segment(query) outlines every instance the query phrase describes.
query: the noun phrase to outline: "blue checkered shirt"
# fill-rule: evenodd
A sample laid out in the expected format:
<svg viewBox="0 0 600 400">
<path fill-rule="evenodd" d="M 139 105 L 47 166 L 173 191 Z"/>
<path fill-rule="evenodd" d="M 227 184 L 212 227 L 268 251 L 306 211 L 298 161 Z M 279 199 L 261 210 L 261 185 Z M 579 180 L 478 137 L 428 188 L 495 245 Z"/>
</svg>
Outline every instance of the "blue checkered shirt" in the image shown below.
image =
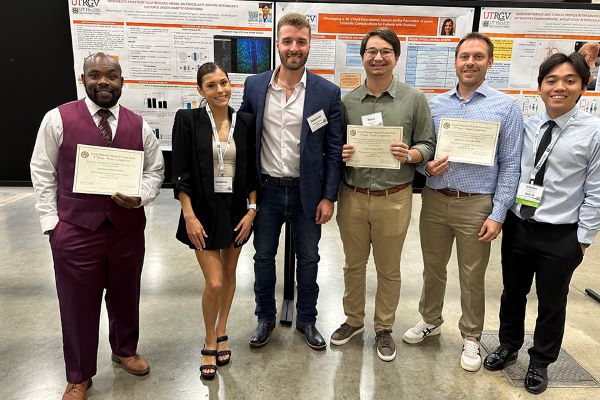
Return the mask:
<svg viewBox="0 0 600 400">
<path fill-rule="evenodd" d="M 450 169 L 446 174 L 427 178 L 426 185 L 433 189 L 441 189 L 445 188 L 472 193 L 487 194 L 493 194 L 493 208 L 489 218 L 503 224 L 507 212 L 514 202 L 520 176 L 520 162 L 524 128 L 522 111 L 516 98 L 493 89 L 484 81 L 473 94 L 470 100 L 466 101 L 461 98 L 455 88 L 431 99 L 430 104 L 436 135 L 439 131 L 439 125 L 441 117 L 467 119 L 500 123 L 500 130 L 496 155 L 493 166 L 486 166 L 454 162 L 450 162 Z"/>
</svg>

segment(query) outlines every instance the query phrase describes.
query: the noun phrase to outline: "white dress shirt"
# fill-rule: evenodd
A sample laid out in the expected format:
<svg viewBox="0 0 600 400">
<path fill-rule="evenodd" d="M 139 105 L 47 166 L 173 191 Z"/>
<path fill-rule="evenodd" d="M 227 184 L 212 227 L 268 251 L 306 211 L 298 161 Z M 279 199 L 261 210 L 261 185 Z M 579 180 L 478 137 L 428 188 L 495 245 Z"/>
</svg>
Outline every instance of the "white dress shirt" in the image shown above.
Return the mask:
<svg viewBox="0 0 600 400">
<path fill-rule="evenodd" d="M 299 177 L 300 149 L 300 144 L 307 75 L 305 69 L 301 79 L 296 85 L 292 95 L 286 100 L 286 89 L 278 85 L 276 81 L 278 70 L 274 71 L 266 94 L 261 143 L 261 173 L 276 177 Z"/>
<path fill-rule="evenodd" d="M 578 223 L 578 239 L 580 243 L 591 244 L 600 227 L 600 119 L 576 108 L 555 119 L 556 125 L 551 133 L 553 139 L 560 135 L 548 157 L 543 184 L 544 190 L 540 204 L 532 218 L 539 222 L 558 224 Z M 521 163 L 521 183 L 528 182 L 533 169 L 537 146 L 550 118 L 545 112 L 531 117 L 525 123 L 525 133 Z M 521 204 L 514 204 L 511 210 L 520 217 Z"/>
<path fill-rule="evenodd" d="M 32 183 L 35 191 L 38 195 L 38 200 L 35 207 L 39 215 L 42 231 L 45 233 L 54 229 L 59 220 L 57 208 L 57 193 L 58 189 L 57 172 L 59 149 L 63 140 L 63 125 L 61 116 L 57 107 L 46 113 L 40 126 L 33 152 L 30 166 Z M 144 161 L 141 192 L 141 206 L 145 206 L 158 196 L 164 176 L 164 162 L 160 145 L 149 125 L 143 120 L 143 133 Z M 120 108 L 118 104 L 108 110 L 113 114 L 107 119 L 112 131 L 113 139 L 117 129 Z M 102 108 L 86 97 L 85 103 L 97 126 L 102 118 L 96 113 Z"/>
</svg>

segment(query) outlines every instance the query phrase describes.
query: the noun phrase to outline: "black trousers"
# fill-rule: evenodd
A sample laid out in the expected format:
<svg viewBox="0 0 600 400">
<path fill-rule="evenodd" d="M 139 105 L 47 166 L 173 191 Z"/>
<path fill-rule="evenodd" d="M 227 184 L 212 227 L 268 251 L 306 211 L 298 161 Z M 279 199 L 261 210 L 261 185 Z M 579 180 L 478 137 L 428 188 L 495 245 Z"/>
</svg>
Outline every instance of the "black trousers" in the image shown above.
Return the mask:
<svg viewBox="0 0 600 400">
<path fill-rule="evenodd" d="M 583 253 L 577 238 L 577 223 L 558 225 L 523 221 L 509 211 L 504 225 L 501 251 L 503 280 L 504 289 L 501 298 L 499 339 L 501 344 L 514 351 L 522 347 L 524 339 L 524 325 L 527 297 L 535 274 L 536 290 L 538 301 L 538 312 L 534 334 L 533 347 L 529 348 L 530 363 L 539 367 L 545 367 L 557 360 L 564 333 L 567 299 L 571 277 L 574 271 L 583 259 Z"/>
</svg>

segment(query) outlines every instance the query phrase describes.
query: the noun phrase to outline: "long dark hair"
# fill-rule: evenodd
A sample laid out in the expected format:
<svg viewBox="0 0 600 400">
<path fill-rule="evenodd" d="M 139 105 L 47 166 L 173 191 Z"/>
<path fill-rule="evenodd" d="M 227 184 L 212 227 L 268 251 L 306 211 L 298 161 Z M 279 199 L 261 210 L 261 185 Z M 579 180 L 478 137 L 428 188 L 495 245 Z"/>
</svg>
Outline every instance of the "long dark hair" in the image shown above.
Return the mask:
<svg viewBox="0 0 600 400">
<path fill-rule="evenodd" d="M 450 33 L 450 35 L 454 35 L 455 29 L 454 25 L 454 21 L 450 18 L 446 18 L 443 22 L 441 29 L 440 35 L 446 35 L 445 30 L 445 26 L 447 22 L 450 22 L 452 25 L 452 30 Z"/>
</svg>

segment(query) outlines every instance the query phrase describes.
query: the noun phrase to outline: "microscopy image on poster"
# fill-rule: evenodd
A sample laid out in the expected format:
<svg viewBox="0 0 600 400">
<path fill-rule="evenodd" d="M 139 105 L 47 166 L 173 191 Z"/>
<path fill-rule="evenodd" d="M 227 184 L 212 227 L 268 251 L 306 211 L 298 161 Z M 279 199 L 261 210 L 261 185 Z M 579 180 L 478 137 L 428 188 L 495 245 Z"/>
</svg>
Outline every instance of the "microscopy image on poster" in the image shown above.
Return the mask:
<svg viewBox="0 0 600 400">
<path fill-rule="evenodd" d="M 215 61 L 224 67 L 229 72 L 247 74 L 255 74 L 266 71 L 271 70 L 271 60 L 272 46 L 270 38 L 258 37 L 239 37 L 219 35 L 214 35 L 214 49 Z"/>
<path fill-rule="evenodd" d="M 590 68 L 591 76 L 592 74 L 590 81 L 587 86 L 587 90 L 591 90 L 598 91 L 597 82 L 598 74 L 600 63 L 600 41 L 576 41 L 573 50 L 578 52 L 582 54 L 585 58 L 586 62 Z"/>
</svg>

